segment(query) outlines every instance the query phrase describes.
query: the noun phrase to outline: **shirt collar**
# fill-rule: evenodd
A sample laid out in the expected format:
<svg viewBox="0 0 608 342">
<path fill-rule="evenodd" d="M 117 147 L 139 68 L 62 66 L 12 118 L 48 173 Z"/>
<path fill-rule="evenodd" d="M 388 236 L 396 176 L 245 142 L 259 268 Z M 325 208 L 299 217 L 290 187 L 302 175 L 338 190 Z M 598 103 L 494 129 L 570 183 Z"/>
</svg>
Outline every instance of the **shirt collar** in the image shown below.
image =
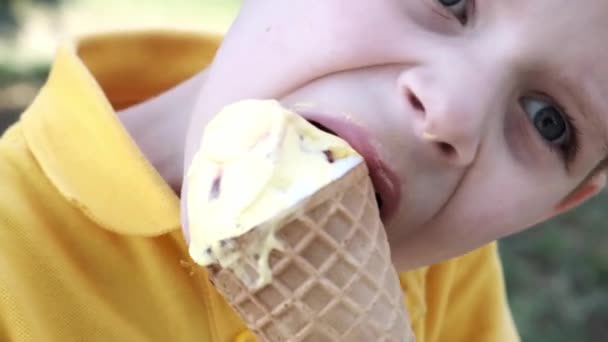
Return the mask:
<svg viewBox="0 0 608 342">
<path fill-rule="evenodd" d="M 419 324 L 424 318 L 427 312 L 426 301 L 426 278 L 429 268 L 427 267 L 423 267 L 418 269 L 406 272 L 399 272 L 399 276 L 401 288 L 404 295 L 404 299 L 412 325 L 415 326 Z"/>
<path fill-rule="evenodd" d="M 220 37 L 207 35 L 167 32 L 130 32 L 86 37 L 74 45 L 64 44 L 59 47 L 47 81 L 32 104 L 22 116 L 23 131 L 29 148 L 45 174 L 63 196 L 101 226 L 120 234 L 157 236 L 180 228 L 179 198 L 145 158 L 118 119 L 115 111 L 150 98 L 192 76 L 209 64 L 220 42 Z"/>
</svg>

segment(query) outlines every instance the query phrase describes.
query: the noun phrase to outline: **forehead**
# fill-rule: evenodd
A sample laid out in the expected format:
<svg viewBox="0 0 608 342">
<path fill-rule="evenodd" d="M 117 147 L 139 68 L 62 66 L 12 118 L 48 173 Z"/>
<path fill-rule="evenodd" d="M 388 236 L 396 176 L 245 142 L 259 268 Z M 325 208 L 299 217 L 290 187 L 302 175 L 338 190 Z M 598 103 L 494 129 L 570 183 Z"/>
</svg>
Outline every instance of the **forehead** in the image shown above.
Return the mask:
<svg viewBox="0 0 608 342">
<path fill-rule="evenodd" d="M 608 1 L 604 0 L 480 0 L 478 6 L 480 26 L 486 25 L 503 28 L 510 33 L 507 48 L 515 60 L 519 59 L 528 68 L 545 72 L 570 84 L 584 89 L 594 84 L 595 88 L 602 88 L 602 94 L 608 89 L 608 51 L 606 42 L 608 31 Z"/>
<path fill-rule="evenodd" d="M 581 59 L 588 60 L 587 56 L 606 54 L 608 50 L 603 43 L 608 32 L 608 1 L 604 0 L 479 0 L 477 5 L 481 24 L 507 26 L 515 35 L 515 39 L 527 48 L 543 51 L 544 58 L 563 56 L 571 58 L 575 57 Z"/>
</svg>

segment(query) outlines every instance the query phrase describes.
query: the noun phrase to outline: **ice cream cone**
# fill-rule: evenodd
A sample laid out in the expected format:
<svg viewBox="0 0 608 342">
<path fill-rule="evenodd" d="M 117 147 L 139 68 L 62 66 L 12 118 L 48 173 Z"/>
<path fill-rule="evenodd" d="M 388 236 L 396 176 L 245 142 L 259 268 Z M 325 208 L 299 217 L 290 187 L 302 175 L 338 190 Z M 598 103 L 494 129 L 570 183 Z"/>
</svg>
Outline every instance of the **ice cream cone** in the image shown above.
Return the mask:
<svg viewBox="0 0 608 342">
<path fill-rule="evenodd" d="M 314 342 L 355 341 L 414 341 L 397 274 L 391 262 L 389 246 L 379 215 L 374 192 L 365 164 L 361 163 L 342 177 L 326 186 L 305 201 L 284 221 L 285 225 L 278 231 L 277 238 L 282 241 L 285 247 L 283 251 L 273 250 L 268 260 L 272 273 L 272 282 L 258 289 L 250 289 L 229 269 L 224 269 L 216 265 L 209 266 L 210 279 L 260 341 L 309 341 Z M 253 281 L 259 276 L 256 272 L 256 256 L 242 255 L 249 260 L 239 260 L 239 264 L 247 265 L 247 272 Z M 254 229 L 232 241 L 237 247 L 257 238 Z"/>
</svg>

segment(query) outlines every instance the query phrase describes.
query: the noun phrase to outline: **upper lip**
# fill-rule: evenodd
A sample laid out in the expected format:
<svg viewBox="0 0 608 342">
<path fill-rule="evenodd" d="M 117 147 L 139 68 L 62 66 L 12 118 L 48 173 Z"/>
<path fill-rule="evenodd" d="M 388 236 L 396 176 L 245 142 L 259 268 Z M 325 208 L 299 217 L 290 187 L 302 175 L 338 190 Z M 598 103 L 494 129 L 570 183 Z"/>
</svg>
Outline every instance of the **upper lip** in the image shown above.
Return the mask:
<svg viewBox="0 0 608 342">
<path fill-rule="evenodd" d="M 368 131 L 360 125 L 355 123 L 351 120 L 338 117 L 332 117 L 317 113 L 299 113 L 306 119 L 317 123 L 332 131 L 337 135 L 349 143 L 364 159 L 369 170 L 371 179 L 376 193 L 380 196 L 382 203 L 380 210 L 380 214 L 382 219 L 386 225 L 395 214 L 401 199 L 400 180 L 396 173 L 383 161 Z"/>
</svg>

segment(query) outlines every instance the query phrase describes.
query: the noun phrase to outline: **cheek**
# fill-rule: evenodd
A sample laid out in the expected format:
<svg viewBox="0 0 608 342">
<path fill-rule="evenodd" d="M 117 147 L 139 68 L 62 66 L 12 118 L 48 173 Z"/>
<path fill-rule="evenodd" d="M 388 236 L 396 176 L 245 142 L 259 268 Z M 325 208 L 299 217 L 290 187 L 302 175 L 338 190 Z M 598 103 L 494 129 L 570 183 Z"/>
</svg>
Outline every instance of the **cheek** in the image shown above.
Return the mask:
<svg viewBox="0 0 608 342">
<path fill-rule="evenodd" d="M 478 159 L 474 166 L 466 172 L 459 189 L 452 200 L 447 222 L 456 222 L 454 233 L 465 239 L 473 239 L 477 246 L 521 231 L 547 218 L 564 196 L 570 192 L 575 185 L 575 181 L 566 176 L 561 165 L 556 162 L 556 157 L 539 141 L 524 114 L 510 108 L 504 117 L 499 116 L 487 126 L 487 135 L 479 152 Z"/>
<path fill-rule="evenodd" d="M 217 79 L 232 80 L 238 76 L 239 84 L 230 84 L 232 92 L 257 90 L 258 96 L 276 97 L 313 79 L 341 71 L 382 64 L 395 63 L 402 59 L 404 46 L 408 46 L 407 50 L 412 50 L 411 38 L 413 31 L 403 29 L 407 17 L 394 6 L 401 1 L 337 0 L 327 0 L 316 2 L 297 0 L 283 1 L 259 0 L 246 3 L 226 38 L 213 67 Z"/>
<path fill-rule="evenodd" d="M 459 225 L 459 233 L 475 240 L 480 244 L 486 243 L 521 231 L 545 219 L 562 197 L 569 191 L 565 181 L 557 182 L 558 174 L 552 176 L 550 172 L 538 173 L 511 160 L 500 168 L 496 167 L 492 170 L 484 172 L 485 176 L 481 178 L 481 174 L 473 175 L 468 180 L 468 188 L 459 202 L 459 208 L 455 208 L 457 212 L 468 213 L 468 217 L 461 214 L 463 223 Z"/>
</svg>

